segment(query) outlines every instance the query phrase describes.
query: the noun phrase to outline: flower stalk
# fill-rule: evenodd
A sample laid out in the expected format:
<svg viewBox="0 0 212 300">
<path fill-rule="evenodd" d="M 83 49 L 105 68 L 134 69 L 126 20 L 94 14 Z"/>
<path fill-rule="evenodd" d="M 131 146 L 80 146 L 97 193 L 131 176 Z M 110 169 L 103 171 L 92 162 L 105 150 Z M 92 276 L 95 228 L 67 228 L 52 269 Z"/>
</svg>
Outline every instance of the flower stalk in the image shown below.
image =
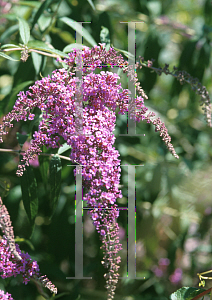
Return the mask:
<svg viewBox="0 0 212 300">
<path fill-rule="evenodd" d="M 179 81 L 181 85 L 185 83 L 188 83 L 196 94 L 201 96 L 200 101 L 200 106 L 203 106 L 202 110 L 203 109 L 206 121 L 209 127 L 212 127 L 211 118 L 211 100 L 208 92 L 205 86 L 204 86 L 199 82 L 198 78 L 193 78 L 188 72 L 184 71 L 179 71 L 177 67 L 174 66 L 172 71 L 169 70 L 169 64 L 164 64 L 166 65 L 162 68 L 157 68 L 153 67 L 153 65 L 154 59 L 146 61 L 145 62 L 143 57 L 139 56 L 140 60 L 140 63 L 137 63 L 137 66 L 140 66 L 140 70 L 142 67 L 146 67 L 152 70 L 158 74 L 160 77 L 162 73 L 163 73 L 167 75 L 171 75 Z"/>
</svg>

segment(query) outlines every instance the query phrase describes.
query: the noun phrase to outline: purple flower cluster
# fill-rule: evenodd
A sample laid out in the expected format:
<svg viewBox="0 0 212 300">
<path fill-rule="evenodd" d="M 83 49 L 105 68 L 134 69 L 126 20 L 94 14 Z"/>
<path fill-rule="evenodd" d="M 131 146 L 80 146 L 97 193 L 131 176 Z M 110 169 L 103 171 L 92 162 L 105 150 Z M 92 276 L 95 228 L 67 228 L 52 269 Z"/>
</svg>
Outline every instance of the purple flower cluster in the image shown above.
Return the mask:
<svg viewBox="0 0 212 300">
<path fill-rule="evenodd" d="M 104 255 L 102 264 L 109 270 L 105 275 L 108 292 L 108 300 L 114 298 L 114 292 L 118 279 L 118 272 L 120 257 L 116 254 L 122 249 L 119 242 L 117 218 L 119 214 L 115 203 L 117 198 L 121 199 L 122 195 L 118 188 L 121 170 L 118 150 L 113 147 L 115 136 L 111 133 L 114 131 L 116 119 L 115 110 L 119 107 L 119 115 L 131 110 L 130 118 L 136 121 L 145 120 L 153 123 L 160 132 L 170 151 L 177 157 L 170 142 L 170 138 L 164 125 L 159 119 L 153 121 L 149 119 L 155 114 L 151 113 L 145 116 L 147 109 L 144 105 L 144 101 L 147 97 L 137 82 L 137 78 L 128 67 L 126 62 L 112 48 L 107 52 L 101 44 L 90 50 L 87 46 L 81 51 L 74 49 L 64 61 L 70 69 L 63 69 L 55 70 L 52 75 L 36 82 L 26 93 L 20 92 L 12 111 L 6 115 L 0 128 L 0 142 L 4 141 L 1 136 L 6 134 L 6 127 L 13 127 L 12 120 L 34 120 L 33 108 L 38 107 L 42 113 L 42 118 L 38 130 L 34 133 L 30 147 L 23 156 L 21 163 L 18 167 L 17 175 L 21 176 L 31 160 L 41 153 L 41 144 L 53 148 L 60 147 L 61 139 L 71 146 L 71 160 L 83 166 L 81 171 L 83 183 L 83 187 L 86 191 L 84 197 L 92 219 L 102 241 L 102 247 Z M 141 96 L 136 96 L 133 105 L 129 95 L 129 91 L 123 88 L 118 83 L 119 76 L 111 72 L 101 71 L 99 75 L 93 72 L 96 68 L 101 68 L 108 65 L 112 67 L 117 65 L 130 74 L 135 83 L 136 88 Z M 81 70 L 83 80 L 80 91 L 82 98 L 78 104 L 82 105 L 81 116 L 83 132 L 79 132 L 78 124 L 79 116 L 76 112 L 79 107 L 75 107 L 78 91 L 77 85 L 79 80 L 74 72 Z M 78 64 L 74 67 L 79 54 L 83 60 L 83 68 L 79 68 Z M 135 104 L 135 110 L 131 109 Z"/>
<path fill-rule="evenodd" d="M 13 300 L 12 296 L 10 296 L 12 295 L 6 292 L 5 294 L 4 291 L 0 290 L 0 299 L 3 300 Z"/>
<path fill-rule="evenodd" d="M 1 257 L 0 262 L 0 273 L 3 273 L 0 275 L 3 279 L 14 276 L 15 277 L 19 274 L 21 274 L 23 278 L 23 283 L 26 284 L 30 281 L 31 278 L 35 279 L 38 281 L 40 281 L 43 286 L 48 288 L 50 290 L 56 294 L 57 294 L 57 289 L 46 276 L 40 276 L 39 269 L 39 267 L 36 261 L 31 259 L 30 254 L 21 252 L 20 248 L 19 248 L 18 244 L 14 244 L 16 245 L 16 250 L 21 258 L 21 260 L 17 260 L 15 256 L 11 253 L 10 248 L 8 245 L 8 241 L 4 235 L 0 243 L 0 253 Z"/>
<path fill-rule="evenodd" d="M 16 277 L 20 273 L 23 277 L 23 283 L 27 284 L 30 280 L 30 278 L 34 275 L 38 276 L 39 274 L 39 267 L 36 261 L 35 261 L 31 259 L 29 254 L 27 253 L 22 253 L 19 247 L 16 243 L 16 250 L 19 254 L 22 259 L 23 260 L 17 261 L 17 260 L 11 252 L 9 245 L 8 247 L 8 242 L 5 236 L 2 237 L 0 244 L 0 253 L 1 257 L 0 264 L 0 272 L 2 273 L 0 276 L 3 278 L 7 278 L 12 276 Z"/>
<path fill-rule="evenodd" d="M 19 254 L 16 249 L 13 229 L 9 214 L 6 207 L 3 204 L 1 197 L 0 198 L 0 227 L 6 238 L 8 242 L 8 246 L 12 255 L 18 260 L 22 260 L 21 256 Z"/>
<path fill-rule="evenodd" d="M 19 274 L 21 274 L 23 278 L 23 283 L 27 284 L 30 280 L 32 278 L 41 283 L 45 287 L 56 294 L 57 293 L 57 289 L 46 276 L 40 276 L 39 269 L 37 262 L 31 259 L 29 254 L 21 252 L 20 248 L 19 248 L 18 244 L 15 244 L 13 228 L 11 223 L 9 214 L 5 205 L 3 205 L 1 197 L 0 198 L 0 227 L 4 234 L 0 242 L 0 276 L 3 278 L 7 278 L 13 276 L 15 277 Z M 3 299 L 13 299 L 11 298 L 7 298 L 11 296 L 6 294 Z M 0 295 L 3 293 L 3 291 L 0 291 Z"/>
</svg>

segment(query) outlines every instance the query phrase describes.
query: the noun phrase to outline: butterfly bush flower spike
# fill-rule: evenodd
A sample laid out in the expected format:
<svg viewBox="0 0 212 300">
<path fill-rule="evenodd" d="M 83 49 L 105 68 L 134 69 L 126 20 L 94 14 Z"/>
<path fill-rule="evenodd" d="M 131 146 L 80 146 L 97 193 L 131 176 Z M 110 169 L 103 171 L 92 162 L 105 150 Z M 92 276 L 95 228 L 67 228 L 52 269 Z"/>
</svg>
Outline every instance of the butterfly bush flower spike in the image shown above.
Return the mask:
<svg viewBox="0 0 212 300">
<path fill-rule="evenodd" d="M 11 224 L 10 217 L 6 208 L 3 204 L 0 196 L 0 228 L 4 234 L 0 242 L 0 257 L 1 255 L 0 264 L 0 275 L 3 279 L 14 276 L 15 278 L 19 274 L 21 274 L 23 278 L 23 283 L 27 284 L 30 280 L 32 278 L 40 282 L 43 286 L 47 288 L 56 294 L 58 289 L 50 282 L 46 276 L 41 276 L 39 271 L 39 267 L 36 261 L 31 259 L 29 253 L 23 253 L 15 242 L 14 237 L 13 228 Z M 12 298 L 6 298 L 7 294 L 1 299 L 14 299 Z M 44 282 L 43 277 L 46 277 Z"/>
<path fill-rule="evenodd" d="M 26 93 L 20 92 L 12 111 L 6 115 L 0 128 L 0 142 L 4 141 L 2 136 L 6 134 L 6 127 L 13 127 L 12 121 L 34 120 L 33 108 L 38 107 L 41 111 L 42 119 L 38 127 L 38 131 L 34 132 L 29 148 L 25 153 L 18 167 L 17 175 L 22 176 L 31 159 L 40 154 L 42 145 L 53 148 L 59 148 L 64 141 L 71 146 L 70 160 L 82 166 L 74 170 L 74 175 L 81 172 L 84 192 L 83 200 L 87 202 L 88 211 L 90 215 L 102 242 L 103 257 L 102 264 L 108 269 L 104 276 L 106 280 L 106 287 L 108 291 L 108 300 L 113 299 L 119 275 L 118 270 L 121 259 L 118 254 L 122 248 L 119 242 L 117 218 L 119 214 L 116 202 L 117 198 L 121 198 L 122 194 L 119 188 L 121 170 L 118 150 L 113 147 L 115 140 L 114 132 L 116 120 L 115 110 L 118 106 L 120 114 L 130 113 L 130 118 L 138 122 L 143 120 L 154 125 L 171 153 L 179 159 L 171 143 L 171 139 L 164 124 L 160 119 L 152 120 L 155 114 L 151 112 L 146 115 L 147 109 L 143 103 L 147 96 L 139 84 L 133 69 L 129 67 L 127 62 L 112 48 L 107 52 L 102 44 L 91 49 L 85 46 L 83 50 L 74 49 L 63 61 L 68 67 L 56 70 L 49 76 L 35 82 Z M 119 66 L 124 72 L 130 75 L 135 84 L 138 94 L 134 100 L 135 109 L 133 110 L 129 91 L 123 88 L 118 81 L 120 77 L 115 73 L 102 71 L 102 68 L 107 66 Z M 82 83 L 81 87 L 82 95 L 82 124 L 83 132 L 79 132 L 78 121 L 78 115 L 76 111 L 77 88 L 78 80 L 76 76 L 76 71 L 82 71 Z M 75 60 L 81 55 L 83 62 L 83 66 L 79 67 Z M 93 73 L 96 68 L 101 69 L 100 74 Z"/>
</svg>

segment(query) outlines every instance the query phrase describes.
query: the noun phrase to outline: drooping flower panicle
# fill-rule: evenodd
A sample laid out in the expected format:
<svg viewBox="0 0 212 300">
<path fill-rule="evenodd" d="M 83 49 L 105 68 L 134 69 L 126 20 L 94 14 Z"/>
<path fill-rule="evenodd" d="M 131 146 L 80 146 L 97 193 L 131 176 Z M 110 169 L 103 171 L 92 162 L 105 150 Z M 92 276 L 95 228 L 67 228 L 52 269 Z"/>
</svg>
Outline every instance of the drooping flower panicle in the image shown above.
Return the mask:
<svg viewBox="0 0 212 300">
<path fill-rule="evenodd" d="M 118 272 L 120 260 L 118 253 L 121 249 L 121 244 L 119 243 L 117 218 L 118 214 L 116 199 L 122 197 L 122 193 L 118 188 L 121 170 L 118 150 L 113 147 L 116 138 L 112 133 L 115 128 L 116 117 L 115 110 L 119 107 L 119 115 L 130 111 L 130 118 L 136 121 L 145 120 L 154 124 L 165 142 L 168 148 L 177 159 L 178 157 L 173 147 L 165 125 L 158 119 L 154 121 L 150 119 L 155 113 L 144 114 L 149 110 L 144 106 L 144 101 L 147 97 L 137 81 L 134 71 L 124 60 L 120 54 L 119 57 L 113 48 L 107 52 L 102 45 L 90 49 L 86 46 L 82 51 L 74 49 L 64 61 L 69 67 L 53 71 L 52 75 L 35 82 L 26 93 L 20 92 L 12 111 L 6 115 L 0 128 L 0 142 L 3 142 L 2 135 L 6 134 L 6 127 L 13 127 L 12 120 L 34 120 L 33 108 L 38 107 L 42 113 L 42 119 L 39 124 L 38 131 L 34 132 L 30 147 L 23 156 L 21 163 L 18 167 L 17 175 L 21 176 L 29 164 L 29 160 L 40 154 L 42 145 L 53 148 L 60 148 L 61 138 L 71 146 L 70 160 L 82 165 L 82 173 L 83 187 L 86 191 L 83 198 L 87 203 L 88 211 L 100 236 L 104 256 L 102 263 L 109 270 L 105 275 L 108 294 L 108 300 L 113 299 L 118 279 Z M 114 73 L 101 71 L 99 75 L 92 72 L 97 68 L 102 69 L 103 66 L 118 66 L 130 75 L 135 84 L 137 90 L 140 95 L 133 99 L 129 97 L 130 92 L 118 83 L 119 76 Z M 83 81 L 81 85 L 82 95 L 82 119 L 83 131 L 81 134 L 78 127 L 78 114 L 76 113 L 77 85 L 79 81 L 74 72 L 81 71 Z M 78 54 L 82 56 L 83 64 L 82 70 L 77 64 L 74 68 Z M 132 109 L 134 104 L 136 109 Z"/>
<path fill-rule="evenodd" d="M 139 56 L 141 62 L 136 64 L 138 68 L 138 65 L 141 69 L 143 66 L 149 68 L 155 72 L 160 76 L 163 73 L 167 75 L 170 75 L 177 79 L 180 83 L 182 85 L 185 83 L 191 84 L 190 85 L 192 89 L 196 94 L 201 96 L 200 101 L 200 106 L 203 106 L 202 109 L 204 112 L 205 119 L 209 127 L 212 127 L 211 116 L 211 100 L 208 92 L 205 86 L 202 85 L 198 79 L 199 78 L 194 78 L 187 72 L 178 70 L 178 68 L 174 66 L 172 71 L 169 70 L 169 64 L 164 64 L 166 65 L 162 68 L 158 68 L 154 67 L 153 66 L 154 59 L 145 62 L 143 57 Z"/>
<path fill-rule="evenodd" d="M 0 198 L 0 228 L 5 235 L 6 238 L 8 242 L 8 244 L 10 251 L 14 256 L 17 260 L 22 260 L 21 256 L 19 254 L 16 249 L 13 229 L 9 214 L 6 207 L 3 204 L 1 197 Z"/>
<path fill-rule="evenodd" d="M 6 278 L 14 276 L 15 278 L 19 274 L 21 274 L 23 278 L 23 283 L 27 284 L 31 278 L 33 278 L 39 281 L 46 287 L 56 294 L 58 289 L 50 282 L 46 276 L 41 276 L 40 272 L 39 267 L 36 261 L 31 259 L 30 255 L 27 253 L 23 253 L 20 249 L 18 244 L 15 244 L 13 228 L 10 219 L 10 217 L 6 208 L 3 204 L 0 196 L 0 228 L 4 234 L 0 242 L 0 275 L 2 278 Z M 13 299 L 11 298 L 6 298 L 6 295 L 3 296 L 5 297 L 0 299 Z M 45 281 L 41 277 L 45 277 Z M 2 290 L 0 294 L 1 295 Z"/>
</svg>

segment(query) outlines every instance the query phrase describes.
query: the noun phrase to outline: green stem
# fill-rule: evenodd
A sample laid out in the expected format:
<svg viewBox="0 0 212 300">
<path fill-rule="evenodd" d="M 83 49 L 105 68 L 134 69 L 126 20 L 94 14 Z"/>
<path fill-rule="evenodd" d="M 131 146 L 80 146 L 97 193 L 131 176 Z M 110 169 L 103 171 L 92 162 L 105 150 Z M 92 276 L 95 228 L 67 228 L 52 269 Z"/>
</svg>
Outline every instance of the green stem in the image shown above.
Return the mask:
<svg viewBox="0 0 212 300">
<path fill-rule="evenodd" d="M 7 152 L 16 154 L 21 155 L 27 152 L 25 151 L 20 150 L 6 149 L 0 148 L 0 152 Z M 57 154 L 60 158 L 65 160 L 72 161 L 70 158 L 65 156 L 59 155 Z M 38 155 L 47 156 L 51 156 L 51 157 L 55 155 L 55 154 L 41 153 Z M 76 163 L 78 164 L 80 164 L 75 161 L 72 162 Z"/>
<path fill-rule="evenodd" d="M 51 57 L 54 57 L 56 58 L 60 55 L 54 54 L 52 54 L 38 50 L 34 49 L 28 49 L 29 54 L 31 52 L 35 52 L 39 54 Z M 7 49 L 0 49 L 1 52 L 15 51 L 17 50 L 22 51 L 26 48 L 9 48 Z"/>
</svg>

